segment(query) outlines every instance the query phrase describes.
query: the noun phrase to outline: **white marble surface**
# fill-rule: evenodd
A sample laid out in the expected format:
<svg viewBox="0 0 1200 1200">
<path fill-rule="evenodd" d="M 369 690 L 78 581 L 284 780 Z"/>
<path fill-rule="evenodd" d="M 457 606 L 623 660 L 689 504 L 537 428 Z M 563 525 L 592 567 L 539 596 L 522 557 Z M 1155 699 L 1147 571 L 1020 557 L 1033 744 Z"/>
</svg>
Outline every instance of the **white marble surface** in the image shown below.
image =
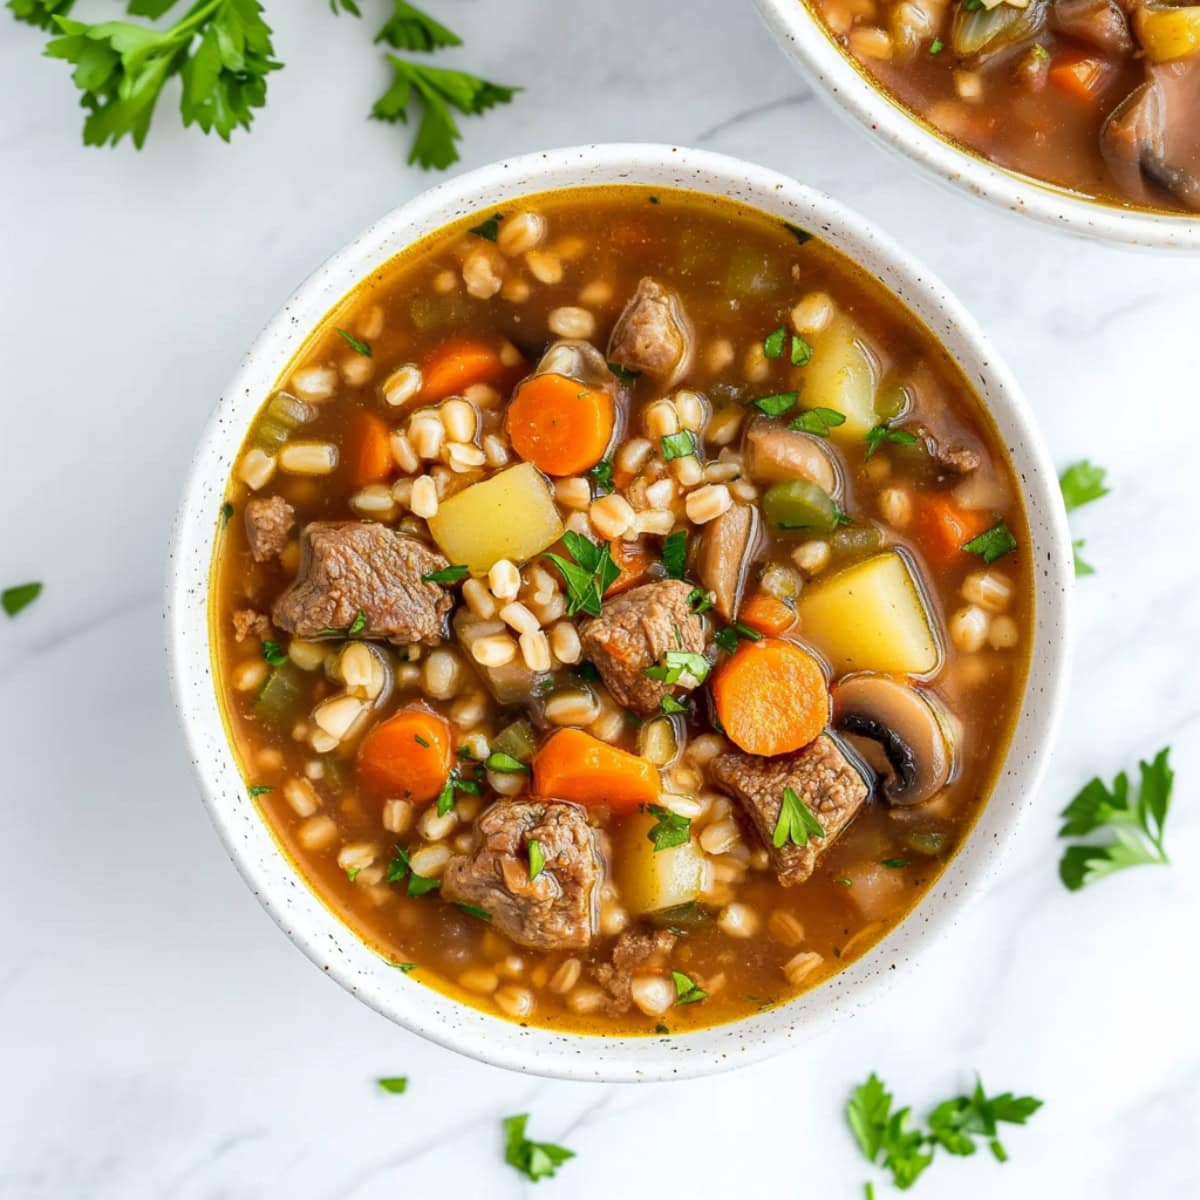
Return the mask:
<svg viewBox="0 0 1200 1200">
<path fill-rule="evenodd" d="M 574 1085 L 515 1076 L 455 1057 L 394 1028 L 319 975 L 262 913 L 221 852 L 199 802 L 166 690 L 159 611 L 167 531 L 192 445 L 241 352 L 296 281 L 368 222 L 429 182 L 404 164 L 406 134 L 362 119 L 384 82 L 363 28 L 323 4 L 270 1 L 284 70 L 253 133 L 227 146 L 182 131 L 164 110 L 144 152 L 82 150 L 77 109 L 63 66 L 38 59 L 38 35 L 0 19 L 0 295 L 3 424 L 0 428 L 0 584 L 45 579 L 45 596 L 16 621 L 0 620 L 0 1191 L 4 1200 L 276 1197 L 364 1200 L 402 1195 L 515 1198 L 530 1187 L 500 1161 L 498 1118 L 528 1109 L 535 1135 L 568 1143 L 579 1156 L 536 1195 L 858 1196 L 867 1175 L 839 1115 L 848 1088 L 874 1068 L 920 1109 L 981 1071 L 990 1087 L 1033 1091 L 1048 1102 L 1029 1127 L 1008 1138 L 1012 1162 L 942 1160 L 918 1185 L 920 1196 L 1142 1198 L 1193 1195 L 1200 1159 L 1200 1036 L 1197 1032 L 1200 688 L 1189 661 L 1200 638 L 1200 567 L 1194 536 L 1200 260 L 1150 257 L 1064 240 L 941 190 L 875 150 L 816 103 L 741 0 L 429 1 L 469 42 L 453 58 L 527 90 L 513 106 L 465 123 L 464 167 L 543 146 L 602 140 L 676 140 L 758 160 L 834 193 L 880 222 L 940 272 L 984 321 L 1024 382 L 1060 464 L 1087 454 L 1110 467 L 1114 496 L 1075 518 L 1099 573 L 1079 586 L 1079 652 L 1066 726 L 1019 851 L 967 920 L 873 1011 L 820 1042 L 744 1072 L 677 1086 Z M 1092 772 L 1111 773 L 1170 741 L 1180 779 L 1168 839 L 1175 865 L 1132 871 L 1075 896 L 1056 880 L 1055 812 Z M 377 1074 L 409 1074 L 409 1095 L 385 1098 L 371 1085 Z"/>
</svg>

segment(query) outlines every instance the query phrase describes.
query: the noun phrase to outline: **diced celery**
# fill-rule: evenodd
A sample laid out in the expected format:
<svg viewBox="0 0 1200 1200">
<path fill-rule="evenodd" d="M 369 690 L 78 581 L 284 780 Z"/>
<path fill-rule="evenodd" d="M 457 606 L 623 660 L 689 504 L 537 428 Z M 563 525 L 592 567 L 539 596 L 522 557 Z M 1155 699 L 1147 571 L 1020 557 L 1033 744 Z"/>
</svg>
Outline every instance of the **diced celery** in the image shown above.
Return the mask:
<svg viewBox="0 0 1200 1200">
<path fill-rule="evenodd" d="M 785 532 L 793 531 L 824 534 L 830 534 L 839 527 L 839 512 L 831 497 L 818 485 L 807 479 L 794 479 L 772 485 L 763 496 L 763 511 L 770 527 Z"/>
<path fill-rule="evenodd" d="M 500 731 L 492 741 L 491 746 L 492 751 L 506 754 L 523 763 L 528 763 L 532 758 L 537 748 L 536 734 L 528 721 L 521 719 L 510 724 Z"/>
<path fill-rule="evenodd" d="M 294 720 L 301 710 L 311 682 L 304 672 L 297 667 L 289 659 L 273 669 L 259 693 L 254 706 L 255 715 L 261 720 L 277 725 Z"/>
</svg>

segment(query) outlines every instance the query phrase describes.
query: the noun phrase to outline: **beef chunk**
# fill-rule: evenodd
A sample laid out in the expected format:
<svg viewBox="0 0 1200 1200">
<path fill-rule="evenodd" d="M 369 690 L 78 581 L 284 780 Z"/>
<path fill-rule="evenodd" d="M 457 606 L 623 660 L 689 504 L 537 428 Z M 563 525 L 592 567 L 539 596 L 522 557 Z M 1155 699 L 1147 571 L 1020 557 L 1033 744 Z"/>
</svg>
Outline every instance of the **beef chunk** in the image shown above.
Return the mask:
<svg viewBox="0 0 1200 1200">
<path fill-rule="evenodd" d="M 303 559 L 298 578 L 274 605 L 274 624 L 306 640 L 343 635 L 362 615 L 367 625 L 357 632 L 365 638 L 387 639 L 399 644 L 436 643 L 442 636 L 446 615 L 454 604 L 451 595 L 438 584 L 422 582 L 422 576 L 448 566 L 446 558 L 418 541 L 375 522 L 311 523 L 302 531 Z"/>
<path fill-rule="evenodd" d="M 715 758 L 710 768 L 713 778 L 741 801 L 769 852 L 772 866 L 781 884 L 787 887 L 810 878 L 819 858 L 854 817 L 868 796 L 869 788 L 858 767 L 834 736 L 825 734 L 801 751 L 771 759 L 740 753 L 728 753 Z M 796 846 L 790 842 L 777 849 L 772 842 L 785 788 L 790 786 L 815 815 L 825 831 L 825 838 L 810 838 L 806 846 Z"/>
<path fill-rule="evenodd" d="M 262 640 L 266 640 L 270 635 L 272 631 L 271 621 L 267 616 L 252 609 L 243 609 L 233 613 L 232 617 L 235 639 L 239 643 L 252 635 Z"/>
<path fill-rule="evenodd" d="M 609 962 L 599 964 L 593 970 L 594 977 L 609 994 L 608 1011 L 613 1014 L 623 1014 L 631 1008 L 631 982 L 636 975 L 666 969 L 668 958 L 677 940 L 673 934 L 666 930 L 651 931 L 627 930 L 618 937 Z"/>
<path fill-rule="evenodd" d="M 252 556 L 256 562 L 264 562 L 279 555 L 287 543 L 289 535 L 295 524 L 294 508 L 284 499 L 278 495 L 262 498 L 255 498 L 248 501 L 245 507 L 245 522 L 247 539 Z"/>
<path fill-rule="evenodd" d="M 1133 55 L 1134 44 L 1128 21 L 1117 0 L 1053 0 L 1050 15 L 1050 24 L 1055 31 L 1081 40 L 1109 53 L 1123 57 Z"/>
<path fill-rule="evenodd" d="M 585 623 L 580 631 L 584 655 L 595 664 L 605 685 L 617 703 L 646 716 L 655 713 L 671 687 L 645 676 L 645 669 L 660 664 L 666 652 L 673 650 L 701 653 L 704 648 L 703 622 L 689 607 L 690 584 L 677 580 L 664 580 L 637 587 L 604 604 L 602 615 Z"/>
<path fill-rule="evenodd" d="M 641 280 L 613 330 L 608 349 L 607 359 L 623 367 L 650 375 L 663 387 L 671 387 L 685 374 L 690 364 L 693 340 L 688 322 L 678 297 L 650 277 Z"/>
<path fill-rule="evenodd" d="M 981 464 L 981 456 L 977 451 L 957 444 L 942 444 L 935 441 L 932 444 L 932 455 L 937 464 L 945 473 L 958 476 L 964 476 L 976 470 Z"/>
<path fill-rule="evenodd" d="M 714 594 L 714 607 L 717 613 L 727 621 L 732 621 L 736 614 L 746 570 L 758 541 L 757 508 L 747 505 L 735 505 L 706 525 L 700 539 L 696 562 L 696 572 L 703 587 Z"/>
<path fill-rule="evenodd" d="M 543 950 L 587 949 L 595 928 L 595 912 L 601 869 L 594 835 L 582 810 L 571 803 L 552 801 L 500 801 L 481 815 L 476 828 L 483 841 L 473 853 L 451 859 L 442 878 L 441 895 L 448 901 L 476 905 L 491 914 L 494 927 L 520 945 Z M 530 880 L 528 843 L 536 838 L 546 861 L 543 871 Z"/>
</svg>

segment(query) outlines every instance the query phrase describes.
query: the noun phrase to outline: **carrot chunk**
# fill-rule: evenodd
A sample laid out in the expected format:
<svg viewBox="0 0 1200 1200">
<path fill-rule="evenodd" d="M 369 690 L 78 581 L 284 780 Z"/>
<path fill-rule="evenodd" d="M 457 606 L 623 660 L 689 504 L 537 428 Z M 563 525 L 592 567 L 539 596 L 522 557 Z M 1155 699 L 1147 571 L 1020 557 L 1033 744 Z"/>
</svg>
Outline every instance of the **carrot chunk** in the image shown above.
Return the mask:
<svg viewBox="0 0 1200 1200">
<path fill-rule="evenodd" d="M 369 787 L 379 793 L 420 803 L 434 799 L 445 785 L 451 766 L 451 739 L 449 726 L 443 718 L 420 705 L 401 710 L 371 730 L 361 745 L 358 756 L 360 776 Z"/>
<path fill-rule="evenodd" d="M 393 461 L 390 446 L 390 431 L 385 422 L 377 415 L 363 410 L 356 413 L 347 433 L 346 444 L 346 456 L 351 484 L 355 487 L 363 487 L 369 484 L 384 481 L 393 473 Z"/>
<path fill-rule="evenodd" d="M 729 739 L 747 753 L 772 756 L 800 749 L 815 740 L 827 725 L 830 713 L 830 697 L 823 669 L 812 655 L 789 641 L 772 639 L 741 643 L 735 652 L 720 664 L 713 676 L 712 691 L 717 713 Z"/>
<path fill-rule="evenodd" d="M 551 476 L 569 476 L 588 470 L 601 460 L 613 433 L 615 414 L 613 399 L 607 391 L 592 389 L 577 381 L 561 375 L 546 373 L 531 377 L 519 387 L 510 405 L 507 419 L 509 436 L 513 447 L 520 456 Z"/>
<path fill-rule="evenodd" d="M 1049 69 L 1048 78 L 1060 90 L 1078 99 L 1091 102 L 1098 97 L 1111 75 L 1111 68 L 1104 60 L 1084 53 L 1070 52 L 1057 57 Z"/>
<path fill-rule="evenodd" d="M 629 542 L 614 540 L 609 543 L 610 554 L 620 573 L 604 593 L 605 597 L 615 596 L 647 581 L 653 558 L 640 540 Z"/>
<path fill-rule="evenodd" d="M 766 592 L 757 592 L 743 601 L 737 615 L 740 622 L 753 630 L 767 635 L 778 636 L 786 632 L 796 621 L 796 611 L 776 597 Z"/>
<path fill-rule="evenodd" d="M 659 794 L 657 769 L 651 763 L 608 744 L 580 730 L 565 728 L 554 734 L 535 755 L 533 761 L 533 788 L 536 795 L 546 798 L 558 798 L 586 805 L 606 805 L 616 812 L 632 812 L 640 805 L 656 802 Z"/>
<path fill-rule="evenodd" d="M 918 493 L 915 498 L 915 518 L 912 529 L 919 546 L 934 567 L 943 568 L 952 564 L 957 560 L 964 544 L 990 527 L 993 522 L 987 510 L 963 508 L 949 493 Z"/>
<path fill-rule="evenodd" d="M 497 385 L 510 378 L 512 369 L 505 366 L 496 347 L 487 343 L 465 338 L 457 337 L 448 340 L 431 351 L 422 365 L 423 383 L 419 398 L 422 403 L 434 402 L 462 392 L 465 388 L 478 383 Z"/>
</svg>

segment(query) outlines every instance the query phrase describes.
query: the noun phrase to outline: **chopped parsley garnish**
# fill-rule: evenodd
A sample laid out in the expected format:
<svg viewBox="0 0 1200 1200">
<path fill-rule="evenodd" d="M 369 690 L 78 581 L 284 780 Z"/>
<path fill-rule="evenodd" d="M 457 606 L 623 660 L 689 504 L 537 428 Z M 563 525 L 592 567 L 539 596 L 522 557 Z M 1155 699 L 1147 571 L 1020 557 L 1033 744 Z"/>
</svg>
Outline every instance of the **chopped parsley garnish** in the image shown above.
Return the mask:
<svg viewBox="0 0 1200 1200">
<path fill-rule="evenodd" d="M 384 1077 L 377 1079 L 378 1086 L 385 1092 L 392 1094 L 402 1094 L 407 1090 L 408 1082 L 407 1077 Z"/>
<path fill-rule="evenodd" d="M 967 11 L 977 11 L 984 7 L 984 0 L 962 0 L 962 7 Z"/>
<path fill-rule="evenodd" d="M 490 922 L 493 916 L 486 910 L 478 906 L 467 903 L 457 903 L 456 905 L 460 910 L 469 915 L 486 922 Z"/>
<path fill-rule="evenodd" d="M 697 446 L 694 434 L 691 430 L 683 430 L 677 433 L 663 436 L 661 440 L 661 450 L 664 461 L 671 461 L 675 459 L 696 455 L 697 451 Z"/>
<path fill-rule="evenodd" d="M 422 582 L 441 584 L 455 584 L 466 578 L 469 574 L 469 566 L 460 564 L 454 564 L 442 569 L 422 575 Z"/>
<path fill-rule="evenodd" d="M 663 663 L 643 669 L 647 677 L 669 686 L 675 684 L 686 673 L 692 677 L 698 686 L 707 676 L 711 667 L 708 661 L 701 653 L 686 651 L 667 651 L 663 657 Z"/>
<path fill-rule="evenodd" d="M 837 885 L 849 888 L 853 886 L 853 880 L 846 876 L 839 876 L 832 881 Z"/>
<path fill-rule="evenodd" d="M 392 0 L 394 10 L 375 39 L 376 43 L 385 42 L 394 48 L 417 52 L 430 52 L 440 48 L 462 45 L 461 39 L 453 32 L 425 13 L 403 0 Z"/>
<path fill-rule="evenodd" d="M 529 867 L 529 877 L 531 881 L 537 879 L 544 869 L 545 865 L 545 856 L 540 843 L 537 839 L 530 839 L 528 845 Z"/>
<path fill-rule="evenodd" d="M 874 1073 L 853 1092 L 846 1108 L 846 1119 L 865 1159 L 891 1172 L 893 1183 L 903 1191 L 911 1187 L 932 1162 L 938 1148 L 956 1156 L 970 1156 L 976 1152 L 975 1138 L 985 1138 L 997 1161 L 1006 1161 L 1007 1153 L 996 1133 L 1000 1123 L 1024 1125 L 1043 1103 L 1034 1097 L 1015 1097 L 1011 1092 L 989 1097 L 978 1080 L 973 1094 L 956 1096 L 936 1106 L 929 1115 L 926 1130 L 909 1127 L 910 1108 L 893 1109 L 893 1097 Z"/>
<path fill-rule="evenodd" d="M 803 412 L 789 423 L 789 428 L 817 436 L 828 437 L 832 429 L 845 423 L 846 417 L 841 413 L 828 407 L 816 407 Z"/>
<path fill-rule="evenodd" d="M 493 751 L 487 757 L 484 764 L 487 769 L 495 772 L 512 774 L 519 773 L 529 773 L 531 767 L 510 755 L 500 751 Z"/>
<path fill-rule="evenodd" d="M 804 338 L 798 335 L 793 335 L 791 339 L 790 352 L 790 362 L 792 366 L 799 367 L 806 366 L 811 360 L 813 356 L 813 348 Z"/>
<path fill-rule="evenodd" d="M 288 661 L 288 654 L 282 650 L 279 644 L 271 640 L 263 640 L 262 645 L 262 654 L 265 661 L 272 667 L 279 667 Z"/>
<path fill-rule="evenodd" d="M 429 748 L 430 744 L 425 738 L 418 734 L 414 734 L 414 740 L 416 743 L 424 748 Z"/>
<path fill-rule="evenodd" d="M 1074 463 L 1064 470 L 1060 477 L 1060 486 L 1067 511 L 1069 512 L 1100 499 L 1109 494 L 1110 490 L 1106 485 L 1106 469 L 1095 465 L 1086 459 Z"/>
<path fill-rule="evenodd" d="M 612 361 L 606 364 L 611 373 L 618 378 L 621 383 L 628 385 L 633 383 L 642 375 L 640 371 L 632 370 Z"/>
<path fill-rule="evenodd" d="M 367 357 L 372 357 L 372 349 L 369 343 L 356 337 L 346 329 L 338 327 L 336 331 L 357 354 Z"/>
<path fill-rule="evenodd" d="M 37 599 L 43 589 L 43 584 L 39 582 L 31 582 L 6 588 L 0 595 L 0 605 L 9 617 L 13 618 Z"/>
<path fill-rule="evenodd" d="M 758 641 L 762 638 L 761 634 L 740 622 L 736 622 L 732 625 L 725 627 L 714 634 L 714 641 L 724 651 L 731 654 L 736 650 L 739 640 Z"/>
<path fill-rule="evenodd" d="M 367 625 L 366 614 L 359 610 L 349 627 L 344 630 L 336 627 L 329 626 L 321 629 L 318 636 L 338 636 L 355 637 L 362 633 Z"/>
<path fill-rule="evenodd" d="M 479 785 L 476 781 L 463 778 L 455 768 L 449 772 L 446 782 L 437 798 L 436 805 L 437 816 L 445 816 L 453 809 L 455 793 L 462 792 L 478 795 L 479 791 Z"/>
<path fill-rule="evenodd" d="M 661 805 L 651 803 L 647 808 L 648 813 L 656 819 L 656 824 L 646 833 L 656 852 L 684 845 L 690 840 L 691 822 L 690 818 L 682 816 Z"/>
<path fill-rule="evenodd" d="M 692 590 L 688 598 L 688 603 L 693 613 L 699 615 L 713 608 L 713 599 L 709 592 L 697 587 Z"/>
<path fill-rule="evenodd" d="M 362 868 L 360 867 L 351 867 L 346 869 L 346 873 L 349 881 L 353 883 L 356 879 Z"/>
<path fill-rule="evenodd" d="M 493 83 L 465 72 L 439 68 L 410 62 L 389 53 L 386 58 L 394 73 L 393 84 L 375 103 L 371 115 L 376 119 L 392 123 L 409 123 L 411 101 L 419 99 L 422 111 L 407 161 L 428 168 L 445 169 L 459 159 L 456 143 L 462 136 L 450 109 L 454 109 L 463 115 L 478 115 L 499 104 L 508 103 L 522 89 Z"/>
<path fill-rule="evenodd" d="M 1061 813 L 1064 823 L 1058 832 L 1061 838 L 1083 837 L 1100 832 L 1112 834 L 1108 841 L 1070 845 L 1065 851 L 1059 865 L 1060 878 L 1068 889 L 1074 891 L 1128 867 L 1147 864 L 1165 864 L 1169 862 L 1164 846 L 1164 831 L 1175 775 L 1169 764 L 1169 748 L 1163 748 L 1151 762 L 1139 761 L 1140 784 L 1136 801 L 1131 797 L 1129 779 L 1124 771 L 1117 775 L 1110 789 L 1097 777 L 1088 782 Z"/>
<path fill-rule="evenodd" d="M 668 578 L 675 579 L 684 579 L 687 553 L 687 531 L 679 530 L 668 535 L 664 540 L 662 548 L 662 559 Z"/>
<path fill-rule="evenodd" d="M 551 1143 L 532 1142 L 526 1136 L 528 1113 L 504 1118 L 503 1125 L 505 1140 L 505 1162 L 534 1182 L 544 1178 L 553 1177 L 560 1166 L 575 1156 L 573 1151 Z"/>
<path fill-rule="evenodd" d="M 675 715 L 687 712 L 686 706 L 671 695 L 664 695 L 660 703 L 660 711 L 665 715 Z"/>
<path fill-rule="evenodd" d="M 594 492 L 599 496 L 605 496 L 611 493 L 614 487 L 613 474 L 613 462 L 609 459 L 604 459 L 586 472 L 592 481 Z"/>
<path fill-rule="evenodd" d="M 469 229 L 469 233 L 488 241 L 493 242 L 497 241 L 500 223 L 503 219 L 503 213 L 496 213 L 478 225 Z"/>
<path fill-rule="evenodd" d="M 703 1001 L 708 998 L 708 993 L 704 990 L 689 976 L 679 971 L 672 971 L 672 977 L 676 991 L 676 1006 L 686 1005 Z"/>
<path fill-rule="evenodd" d="M 783 355 L 787 334 L 786 327 L 781 325 L 765 337 L 762 344 L 763 352 L 766 358 L 773 360 L 780 359 Z"/>
<path fill-rule="evenodd" d="M 417 969 L 418 964 L 414 962 L 389 962 L 388 965 L 401 971 L 402 973 L 407 974 Z"/>
<path fill-rule="evenodd" d="M 792 235 L 801 246 L 806 243 L 813 237 L 810 233 L 793 224 L 784 222 L 783 228 Z"/>
<path fill-rule="evenodd" d="M 902 869 L 910 866 L 910 860 L 902 857 L 897 857 L 881 860 L 881 865 L 890 869 Z"/>
<path fill-rule="evenodd" d="M 1081 578 L 1094 574 L 1096 569 L 1082 558 L 1080 551 L 1086 544 L 1086 539 L 1076 539 L 1072 542 L 1074 569 L 1076 577 Z"/>
<path fill-rule="evenodd" d="M 422 876 L 412 870 L 408 853 L 403 847 L 396 846 L 386 876 L 387 882 L 392 883 L 402 882 L 407 879 L 407 894 L 412 897 L 419 897 L 439 888 L 441 883 L 438 879 Z"/>
<path fill-rule="evenodd" d="M 810 837 L 825 838 L 825 830 L 811 810 L 791 786 L 784 788 L 779 816 L 773 832 L 772 844 L 777 850 L 789 843 L 802 847 L 807 845 Z"/>
<path fill-rule="evenodd" d="M 270 786 L 262 785 L 253 785 L 248 787 L 248 796 L 253 799 L 265 794 L 269 793 L 274 789 Z"/>
<path fill-rule="evenodd" d="M 221 506 L 220 512 L 221 516 L 221 528 L 225 527 L 234 514 L 234 506 L 230 501 L 225 501 Z"/>
<path fill-rule="evenodd" d="M 914 445 L 917 441 L 917 436 L 910 431 L 902 429 L 893 429 L 885 425 L 877 425 L 871 429 L 864 435 L 868 446 L 865 456 L 865 460 L 870 460 L 883 443 L 890 443 L 900 445 Z"/>
<path fill-rule="evenodd" d="M 563 577 L 567 587 L 567 611 L 572 617 L 581 611 L 593 616 L 600 616 L 603 595 L 621 573 L 613 560 L 609 543 L 597 544 L 581 534 L 569 530 L 562 535 L 565 546 L 575 561 L 571 562 L 556 554 L 546 555 Z"/>
<path fill-rule="evenodd" d="M 989 564 L 1018 548 L 1018 543 L 1007 525 L 1002 521 L 961 546 L 961 550 L 981 556 L 984 562 Z"/>
<path fill-rule="evenodd" d="M 758 398 L 753 401 L 753 405 L 770 418 L 781 416 L 794 408 L 798 400 L 798 392 L 790 391 Z"/>
<path fill-rule="evenodd" d="M 940 37 L 935 37 L 930 45 L 929 52 L 932 55 L 938 55 L 944 48 L 944 43 Z"/>
</svg>

